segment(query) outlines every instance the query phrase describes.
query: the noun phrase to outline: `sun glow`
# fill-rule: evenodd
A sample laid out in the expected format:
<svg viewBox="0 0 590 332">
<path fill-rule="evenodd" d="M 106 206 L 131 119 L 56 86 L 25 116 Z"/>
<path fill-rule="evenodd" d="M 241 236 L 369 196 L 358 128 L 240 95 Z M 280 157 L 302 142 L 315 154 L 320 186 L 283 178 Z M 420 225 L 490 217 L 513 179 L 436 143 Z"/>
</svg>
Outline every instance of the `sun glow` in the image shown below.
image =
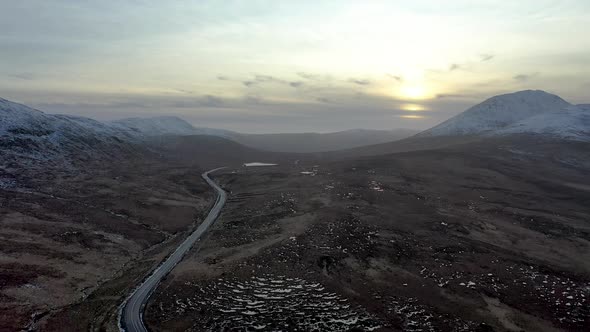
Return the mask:
<svg viewBox="0 0 590 332">
<path fill-rule="evenodd" d="M 402 110 L 407 111 L 416 112 L 420 111 L 424 111 L 427 109 L 423 106 L 418 104 L 410 103 L 406 103 L 408 104 L 402 104 L 401 107 Z"/>
<path fill-rule="evenodd" d="M 401 87 L 399 91 L 401 95 L 401 97 L 411 99 L 425 99 L 427 95 L 425 87 L 422 85 L 417 84 L 414 84 L 410 85 L 405 85 Z"/>
<path fill-rule="evenodd" d="M 419 115 L 401 115 L 398 117 L 406 119 L 422 119 L 426 117 Z"/>
</svg>

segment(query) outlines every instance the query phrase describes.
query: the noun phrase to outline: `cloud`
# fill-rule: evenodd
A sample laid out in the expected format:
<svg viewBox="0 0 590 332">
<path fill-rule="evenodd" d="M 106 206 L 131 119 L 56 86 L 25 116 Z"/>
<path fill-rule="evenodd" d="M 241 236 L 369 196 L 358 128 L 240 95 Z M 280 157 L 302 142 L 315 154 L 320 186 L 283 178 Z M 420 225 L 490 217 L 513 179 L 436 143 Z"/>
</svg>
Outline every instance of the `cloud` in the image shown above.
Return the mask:
<svg viewBox="0 0 590 332">
<path fill-rule="evenodd" d="M 254 105 L 268 105 L 272 104 L 257 96 L 246 95 L 242 97 L 232 98 L 207 94 L 198 96 L 180 95 L 154 95 L 150 96 L 140 95 L 89 95 L 80 99 L 89 101 L 70 101 L 33 103 L 37 106 L 43 109 L 58 110 L 58 111 L 72 109 L 77 111 L 91 109 L 111 110 L 118 109 L 153 110 L 160 112 L 165 113 L 167 109 L 181 109 L 186 110 L 208 108 L 240 109 Z"/>
<path fill-rule="evenodd" d="M 403 77 L 401 76 L 389 74 L 386 74 L 386 76 L 395 80 L 398 82 L 402 82 L 403 81 Z"/>
<path fill-rule="evenodd" d="M 467 95 L 463 94 L 437 94 L 435 97 L 437 98 L 435 99 L 453 98 L 463 98 L 468 97 Z"/>
<path fill-rule="evenodd" d="M 260 75 L 256 74 L 255 76 L 255 80 L 258 82 L 273 82 L 284 83 L 284 81 L 282 80 L 269 75 Z"/>
<path fill-rule="evenodd" d="M 349 82 L 358 85 L 367 86 L 365 85 L 369 85 L 372 83 L 370 80 L 366 79 L 363 79 L 351 78 L 347 81 Z"/>
<path fill-rule="evenodd" d="M 204 95 L 202 96 L 185 98 L 163 97 L 152 98 L 151 100 L 144 101 L 138 100 L 134 103 L 135 107 L 150 108 L 157 107 L 168 108 L 166 107 L 187 109 L 194 108 L 201 108 L 205 107 L 210 108 L 218 108 L 227 107 L 230 101 L 214 95 Z"/>
<path fill-rule="evenodd" d="M 513 79 L 519 82 L 526 82 L 535 77 L 538 76 L 539 73 L 533 73 L 531 74 L 520 74 L 513 76 Z"/>
<path fill-rule="evenodd" d="M 34 80 L 36 77 L 37 76 L 31 73 L 13 73 L 15 74 L 11 74 L 5 75 L 8 77 L 23 80 Z"/>
<path fill-rule="evenodd" d="M 247 105 L 262 105 L 264 102 L 265 101 L 261 98 L 256 96 L 246 96 L 240 100 L 246 104 Z"/>
<path fill-rule="evenodd" d="M 462 68 L 462 65 L 455 63 L 454 63 L 450 65 L 449 70 L 450 71 L 454 71 Z"/>
<path fill-rule="evenodd" d="M 296 74 L 302 78 L 307 79 L 305 80 L 320 81 L 331 81 L 332 79 L 333 78 L 329 75 L 324 75 L 311 73 L 305 72 L 297 72 Z"/>
<path fill-rule="evenodd" d="M 290 81 L 273 76 L 269 75 L 256 74 L 253 78 L 242 82 L 242 84 L 248 87 L 252 87 L 259 84 L 266 83 L 271 83 L 289 86 L 294 88 L 298 88 L 304 85 L 304 81 Z"/>
<path fill-rule="evenodd" d="M 202 105 L 209 107 L 221 107 L 225 105 L 225 104 L 222 98 L 216 96 L 210 95 L 205 95 L 201 102 Z"/>
<path fill-rule="evenodd" d="M 182 89 L 173 89 L 181 93 L 188 94 L 194 94 L 194 91 Z"/>
<path fill-rule="evenodd" d="M 243 81 L 242 80 L 242 84 L 248 87 L 252 87 L 259 84 L 266 83 L 271 83 L 287 85 L 294 87 L 298 87 L 303 83 L 299 84 L 296 80 L 295 82 L 290 82 L 286 80 L 275 77 L 275 76 L 259 74 L 255 74 L 253 78 Z"/>
<path fill-rule="evenodd" d="M 223 81 L 229 81 L 230 79 L 229 77 L 221 75 L 217 76 L 217 79 Z"/>
<path fill-rule="evenodd" d="M 297 88 L 302 86 L 305 84 L 301 81 L 293 81 L 288 84 L 292 87 Z"/>
<path fill-rule="evenodd" d="M 480 61 L 483 62 L 489 61 L 491 60 L 496 56 L 492 54 L 481 54 L 480 57 Z"/>
</svg>

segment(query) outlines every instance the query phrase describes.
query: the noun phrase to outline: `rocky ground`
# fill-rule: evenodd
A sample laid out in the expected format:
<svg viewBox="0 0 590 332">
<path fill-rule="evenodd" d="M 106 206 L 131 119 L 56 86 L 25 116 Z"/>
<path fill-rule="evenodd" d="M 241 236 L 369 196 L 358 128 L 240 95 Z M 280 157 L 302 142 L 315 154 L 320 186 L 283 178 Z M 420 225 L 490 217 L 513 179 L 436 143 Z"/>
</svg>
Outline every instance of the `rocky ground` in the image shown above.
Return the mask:
<svg viewBox="0 0 590 332">
<path fill-rule="evenodd" d="M 101 169 L 90 165 L 85 169 L 62 169 L 32 170 L 0 174 L 0 289 L 0 331 L 35 329 L 62 331 L 99 330 L 104 324 L 116 322 L 116 308 L 132 287 L 192 229 L 207 210 L 213 197 L 209 187 L 200 180 L 200 170 L 189 167 L 173 167 L 161 163 L 127 162 L 103 164 Z"/>
<path fill-rule="evenodd" d="M 237 331 L 269 330 L 318 331 L 558 331 L 585 331 L 590 325 L 590 182 L 587 169 L 576 161 L 525 154 L 512 149 L 475 147 L 403 153 L 383 157 L 336 163 L 301 163 L 271 167 L 233 168 L 216 177 L 231 195 L 220 218 L 206 237 L 160 286 L 149 304 L 145 317 L 152 330 Z"/>
</svg>

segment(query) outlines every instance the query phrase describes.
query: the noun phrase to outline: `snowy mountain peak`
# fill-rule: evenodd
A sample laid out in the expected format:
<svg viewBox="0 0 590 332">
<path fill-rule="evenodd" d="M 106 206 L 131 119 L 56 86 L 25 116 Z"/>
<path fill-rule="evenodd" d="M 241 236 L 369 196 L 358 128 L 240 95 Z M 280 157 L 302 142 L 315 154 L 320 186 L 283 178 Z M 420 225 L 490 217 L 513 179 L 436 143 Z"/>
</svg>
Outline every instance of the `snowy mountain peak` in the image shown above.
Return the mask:
<svg viewBox="0 0 590 332">
<path fill-rule="evenodd" d="M 539 90 L 526 90 L 518 92 L 496 96 L 488 99 L 481 103 L 472 107 L 464 112 L 434 127 L 419 134 L 421 136 L 447 136 L 481 134 L 490 131 L 501 129 L 533 116 L 562 109 L 571 105 L 558 96 Z"/>
</svg>

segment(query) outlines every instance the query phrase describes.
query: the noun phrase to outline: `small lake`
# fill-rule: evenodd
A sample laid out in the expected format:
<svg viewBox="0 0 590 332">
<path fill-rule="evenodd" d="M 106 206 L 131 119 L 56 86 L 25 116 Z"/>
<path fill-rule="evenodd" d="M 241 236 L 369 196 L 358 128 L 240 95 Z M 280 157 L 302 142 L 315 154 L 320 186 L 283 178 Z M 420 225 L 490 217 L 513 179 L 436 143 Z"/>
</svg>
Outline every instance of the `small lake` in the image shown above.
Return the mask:
<svg viewBox="0 0 590 332">
<path fill-rule="evenodd" d="M 272 166 L 276 166 L 279 164 L 271 163 L 255 162 L 252 162 L 248 163 L 244 163 L 243 166 L 248 167 L 259 167 Z"/>
</svg>

